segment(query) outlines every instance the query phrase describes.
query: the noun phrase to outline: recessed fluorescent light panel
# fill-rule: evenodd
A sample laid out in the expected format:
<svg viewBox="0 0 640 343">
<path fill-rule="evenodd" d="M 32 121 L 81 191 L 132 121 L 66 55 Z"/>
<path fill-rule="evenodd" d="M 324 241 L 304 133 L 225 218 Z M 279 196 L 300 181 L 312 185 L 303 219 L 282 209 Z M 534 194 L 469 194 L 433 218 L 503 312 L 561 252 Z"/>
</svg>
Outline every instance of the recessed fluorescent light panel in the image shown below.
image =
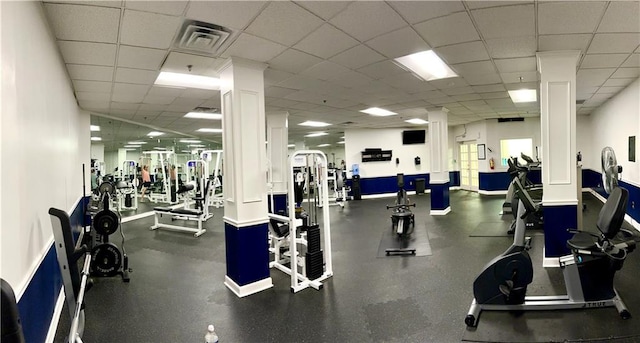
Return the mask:
<svg viewBox="0 0 640 343">
<path fill-rule="evenodd" d="M 147 134 L 147 135 L 151 137 L 154 137 L 163 135 L 165 133 L 154 131 L 152 131 Z"/>
<path fill-rule="evenodd" d="M 210 133 L 222 133 L 222 129 L 210 128 L 201 128 L 195 131 L 201 132 Z"/>
<path fill-rule="evenodd" d="M 137 149 L 130 148 L 126 148 L 125 151 L 134 151 Z"/>
<path fill-rule="evenodd" d="M 327 147 L 331 145 L 332 144 L 330 144 L 324 143 L 326 144 L 321 144 L 316 147 Z"/>
<path fill-rule="evenodd" d="M 300 126 L 319 127 L 324 127 L 332 125 L 330 124 L 325 122 L 313 121 L 306 121 L 304 122 L 299 124 Z"/>
<path fill-rule="evenodd" d="M 94 132 L 99 131 L 100 131 L 100 126 L 94 125 L 90 125 L 90 131 Z"/>
<path fill-rule="evenodd" d="M 195 112 L 189 112 L 184 116 L 185 118 L 204 119 L 217 120 L 221 120 L 222 118 L 222 114 L 218 113 Z"/>
<path fill-rule="evenodd" d="M 162 147 L 155 147 L 152 149 L 159 150 L 166 150 L 166 148 Z"/>
<path fill-rule="evenodd" d="M 369 108 L 364 110 L 361 110 L 360 112 L 368 114 L 375 116 L 389 116 L 398 114 L 381 108 L 374 107 Z"/>
<path fill-rule="evenodd" d="M 324 132 L 316 132 L 312 133 L 305 135 L 305 137 L 318 137 L 328 135 L 328 133 Z"/>
<path fill-rule="evenodd" d="M 158 76 L 155 82 L 156 85 L 176 87 L 187 88 L 195 88 L 211 90 L 219 90 L 220 80 L 217 78 L 209 77 L 197 75 L 167 72 L 161 72 Z"/>
<path fill-rule="evenodd" d="M 295 147 L 295 144 L 288 144 L 289 149 L 290 148 Z"/>
<path fill-rule="evenodd" d="M 428 121 L 418 118 L 412 118 L 414 119 L 405 120 L 405 122 L 413 124 L 420 125 L 428 124 Z"/>
<path fill-rule="evenodd" d="M 103 139 L 100 137 L 91 137 L 91 141 L 100 141 Z"/>
<path fill-rule="evenodd" d="M 459 76 L 432 50 L 429 50 L 420 52 L 394 59 L 396 62 L 407 68 L 425 81 L 429 81 L 447 78 L 455 77 Z"/>
<path fill-rule="evenodd" d="M 533 102 L 537 101 L 537 93 L 535 89 L 522 89 L 518 90 L 510 90 L 508 91 L 509 95 L 514 103 L 520 103 Z"/>
<path fill-rule="evenodd" d="M 336 143 L 338 144 L 345 144 L 345 141 L 340 141 L 338 142 Z"/>
<path fill-rule="evenodd" d="M 137 145 L 126 145 L 123 147 L 128 148 L 141 148 L 141 146 Z"/>
<path fill-rule="evenodd" d="M 180 142 L 183 143 L 199 143 L 203 142 L 201 140 L 189 139 L 181 139 Z"/>
<path fill-rule="evenodd" d="M 140 145 L 147 144 L 147 142 L 141 141 L 131 141 L 133 142 L 129 142 L 126 144 L 135 145 Z"/>
</svg>

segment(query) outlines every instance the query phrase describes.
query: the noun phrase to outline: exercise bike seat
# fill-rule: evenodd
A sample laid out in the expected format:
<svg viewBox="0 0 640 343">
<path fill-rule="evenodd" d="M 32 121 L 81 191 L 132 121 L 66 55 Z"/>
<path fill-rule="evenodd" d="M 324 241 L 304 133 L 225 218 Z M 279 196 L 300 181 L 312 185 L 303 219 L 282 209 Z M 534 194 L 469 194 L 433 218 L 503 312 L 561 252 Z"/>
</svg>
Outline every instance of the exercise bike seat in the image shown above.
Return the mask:
<svg viewBox="0 0 640 343">
<path fill-rule="evenodd" d="M 393 211 L 392 216 L 397 217 L 409 217 L 413 215 L 414 214 L 410 211 L 405 211 L 403 212 L 394 212 Z"/>
<path fill-rule="evenodd" d="M 590 250 L 595 248 L 598 241 L 598 237 L 590 233 L 581 231 L 574 234 L 572 238 L 567 241 L 567 247 L 573 250 Z"/>
</svg>

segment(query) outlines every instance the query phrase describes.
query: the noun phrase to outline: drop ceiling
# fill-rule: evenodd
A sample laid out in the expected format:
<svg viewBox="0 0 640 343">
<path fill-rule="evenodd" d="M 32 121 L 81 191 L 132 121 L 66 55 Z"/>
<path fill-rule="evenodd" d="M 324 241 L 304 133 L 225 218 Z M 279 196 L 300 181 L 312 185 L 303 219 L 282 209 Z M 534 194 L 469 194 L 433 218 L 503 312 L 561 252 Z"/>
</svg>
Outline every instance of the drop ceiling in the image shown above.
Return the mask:
<svg viewBox="0 0 640 343">
<path fill-rule="evenodd" d="M 416 117 L 426 118 L 426 110 L 443 106 L 450 108 L 449 125 L 456 125 L 489 118 L 539 116 L 539 103 L 514 104 L 509 98 L 507 90 L 538 87 L 535 59 L 536 51 L 577 49 L 582 51 L 577 74 L 577 98 L 585 102 L 577 107 L 577 115 L 587 115 L 638 77 L 640 72 L 640 1 L 607 2 L 505 1 L 271 1 L 203 1 L 79 1 L 67 2 L 45 1 L 43 6 L 70 75 L 79 105 L 86 110 L 206 139 L 220 138 L 195 132 L 200 127 L 219 127 L 221 122 L 183 118 L 184 114 L 196 107 L 220 107 L 220 92 L 159 87 L 152 84 L 160 71 L 186 72 L 190 64 L 194 73 L 213 76 L 226 57 L 237 56 L 267 63 L 265 73 L 266 111 L 289 111 L 291 141 L 299 140 L 311 130 L 296 125 L 306 119 L 333 123 L 327 130 L 331 135 L 307 140 L 309 145 L 338 142 L 347 128 L 406 127 L 404 120 Z M 184 22 L 196 20 L 229 28 L 231 35 L 214 56 L 180 49 L 176 42 Z M 393 58 L 433 48 L 461 77 L 424 83 L 394 64 Z M 373 105 L 400 113 L 395 117 L 374 118 L 358 111 Z"/>
</svg>

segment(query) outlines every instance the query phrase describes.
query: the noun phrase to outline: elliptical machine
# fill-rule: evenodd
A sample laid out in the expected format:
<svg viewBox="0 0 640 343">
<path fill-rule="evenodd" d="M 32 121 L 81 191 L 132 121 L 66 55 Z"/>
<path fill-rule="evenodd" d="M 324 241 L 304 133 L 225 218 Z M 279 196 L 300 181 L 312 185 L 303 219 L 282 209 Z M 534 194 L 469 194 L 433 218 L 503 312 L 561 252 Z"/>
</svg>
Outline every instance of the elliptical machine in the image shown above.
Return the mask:
<svg viewBox="0 0 640 343">
<path fill-rule="evenodd" d="M 414 230 L 415 226 L 415 216 L 410 209 L 410 207 L 416 207 L 415 203 L 411 203 L 404 188 L 404 174 L 400 173 L 397 176 L 397 184 L 399 189 L 397 193 L 395 205 L 385 207 L 388 209 L 393 209 L 393 213 L 391 214 L 392 228 L 393 232 L 395 232 L 400 240 L 406 240 Z M 387 255 L 393 253 L 409 253 L 415 255 L 416 249 L 414 248 L 389 248 L 385 250 Z"/>
<path fill-rule="evenodd" d="M 521 311 L 526 310 L 582 309 L 615 306 L 622 319 L 630 319 L 631 315 L 612 284 L 615 272 L 621 269 L 628 254 L 635 249 L 636 241 L 632 233 L 620 228 L 624 219 L 628 197 L 628 191 L 617 186 L 617 171 L 621 169 L 616 164 L 614 151 L 607 147 L 603 150 L 602 159 L 606 190 L 611 194 L 600 211 L 597 223 L 598 235 L 582 231 L 572 231 L 575 235 L 566 243 L 573 253 L 559 258 L 565 281 L 567 295 L 526 297 L 526 291 L 533 278 L 533 268 L 531 260 L 524 246 L 524 238 L 525 228 L 523 218 L 534 210 L 533 202 L 520 181 L 516 179 L 515 185 L 520 196 L 518 211 L 518 220 L 513 245 L 502 254 L 488 263 L 473 284 L 474 298 L 465 320 L 467 326 L 476 327 L 481 310 Z"/>
</svg>

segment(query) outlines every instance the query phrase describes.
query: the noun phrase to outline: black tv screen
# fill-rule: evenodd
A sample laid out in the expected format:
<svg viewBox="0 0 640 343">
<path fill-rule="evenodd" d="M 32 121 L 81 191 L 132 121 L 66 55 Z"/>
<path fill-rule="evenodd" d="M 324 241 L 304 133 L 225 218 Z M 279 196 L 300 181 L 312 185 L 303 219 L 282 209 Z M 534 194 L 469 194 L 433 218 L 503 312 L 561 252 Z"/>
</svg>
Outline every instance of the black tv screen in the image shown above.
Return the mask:
<svg viewBox="0 0 640 343">
<path fill-rule="evenodd" d="M 416 144 L 424 144 L 425 142 L 426 134 L 426 130 L 407 130 L 402 132 L 403 145 Z"/>
</svg>

